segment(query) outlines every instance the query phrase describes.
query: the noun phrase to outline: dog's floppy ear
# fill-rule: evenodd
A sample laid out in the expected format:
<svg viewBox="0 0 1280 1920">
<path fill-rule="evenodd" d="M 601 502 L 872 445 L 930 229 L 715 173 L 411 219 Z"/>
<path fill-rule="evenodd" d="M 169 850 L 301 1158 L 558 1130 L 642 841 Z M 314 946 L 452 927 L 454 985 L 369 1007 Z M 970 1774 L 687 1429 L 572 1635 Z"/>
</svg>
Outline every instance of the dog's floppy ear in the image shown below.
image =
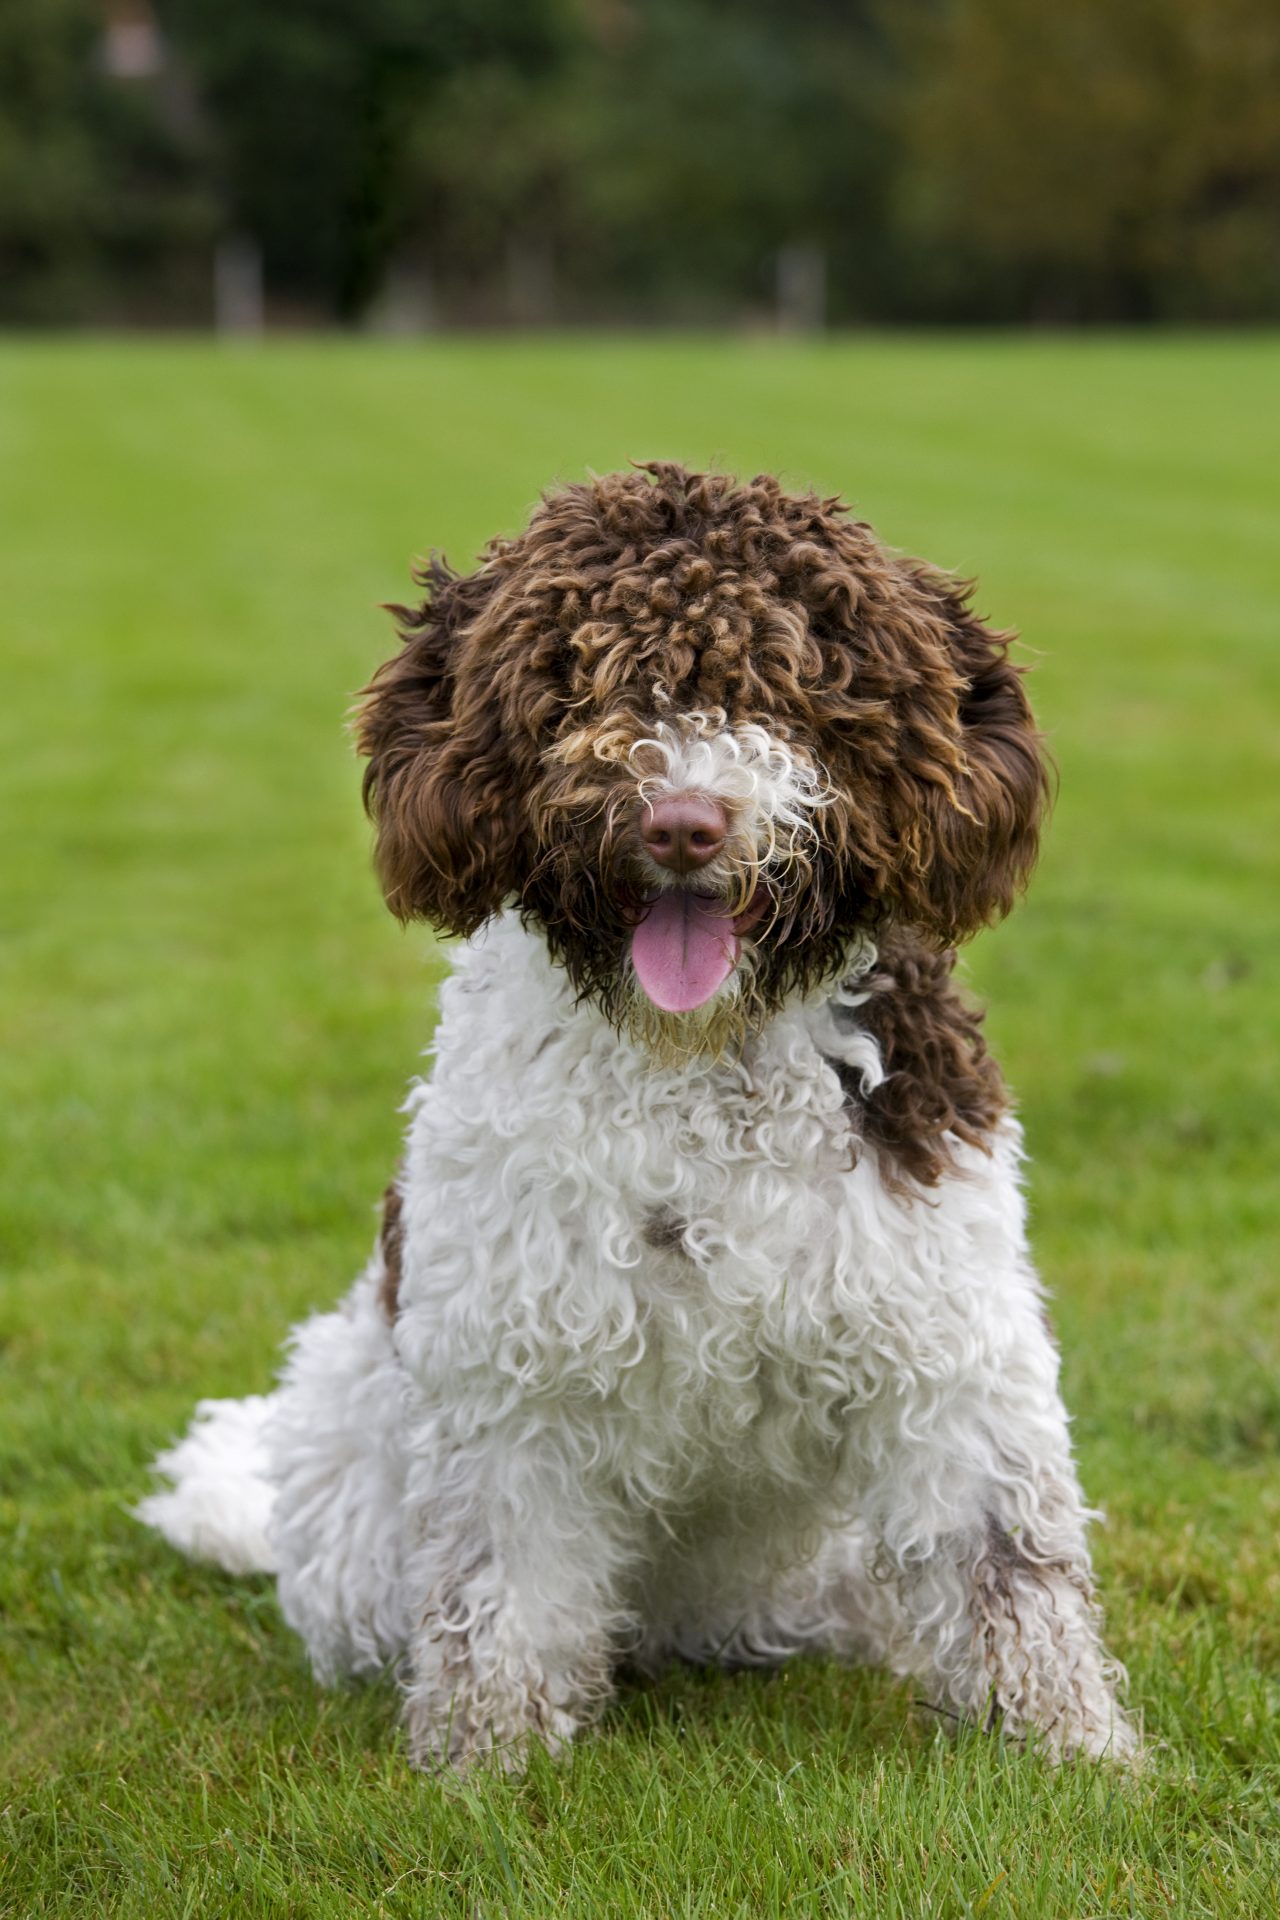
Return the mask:
<svg viewBox="0 0 1280 1920">
<path fill-rule="evenodd" d="M 419 608 L 390 607 L 402 640 L 402 649 L 380 668 L 362 695 L 357 714 L 357 746 L 370 760 L 364 776 L 364 801 L 377 827 L 375 861 L 387 902 L 399 919 L 425 918 L 447 932 L 469 935 L 519 887 L 521 832 L 518 786 L 505 739 L 498 689 L 490 672 L 483 618 L 499 578 L 491 562 L 470 576 L 457 576 L 435 555 L 414 577 L 428 595 Z"/>
<path fill-rule="evenodd" d="M 961 940 L 1009 911 L 1030 874 L 1038 852 L 1039 832 L 1050 790 L 1047 762 L 1019 669 L 1007 657 L 1013 636 L 989 628 L 970 607 L 971 587 L 918 562 L 898 562 L 917 598 L 918 619 L 951 669 L 947 719 L 956 744 L 941 777 L 920 784 L 915 804 L 924 808 L 918 892 L 912 904 L 919 923 L 947 944 Z"/>
</svg>

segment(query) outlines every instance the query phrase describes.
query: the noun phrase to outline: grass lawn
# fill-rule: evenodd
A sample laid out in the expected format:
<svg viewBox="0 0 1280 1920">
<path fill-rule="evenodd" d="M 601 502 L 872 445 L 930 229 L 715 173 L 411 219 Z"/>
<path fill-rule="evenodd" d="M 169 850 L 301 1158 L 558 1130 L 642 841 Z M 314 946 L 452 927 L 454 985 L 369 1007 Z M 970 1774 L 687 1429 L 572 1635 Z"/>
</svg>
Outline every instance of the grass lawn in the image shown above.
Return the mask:
<svg viewBox="0 0 1280 1920">
<path fill-rule="evenodd" d="M 1280 1075 L 1280 340 L 977 337 L 819 344 L 594 341 L 278 345 L 40 343 L 0 345 L 0 1700 L 0 1914 L 596 1916 L 1272 1916 L 1280 1903 L 1280 1374 L 1275 1086 Z M 493 531 L 516 528 L 544 483 L 656 454 L 784 474 L 849 496 L 891 542 L 981 576 L 983 610 L 1024 630 L 1063 785 L 1043 864 L 1025 907 L 969 956 L 1029 1131 L 1035 1244 L 1052 1288 L 1086 1489 L 1110 1517 L 1095 1542 L 1110 1631 L 1155 1752 L 1138 1784 L 1080 1765 L 1054 1773 L 975 1734 L 954 1738 L 885 1676 L 804 1664 L 774 1676 L 678 1674 L 623 1699 L 562 1767 L 536 1760 L 526 1780 L 425 1781 L 405 1765 L 391 1685 L 321 1695 L 265 1583 L 185 1565 L 128 1516 L 152 1455 L 203 1396 L 264 1388 L 290 1320 L 335 1298 L 363 1257 L 398 1142 L 397 1100 L 430 1031 L 438 963 L 428 935 L 398 932 L 376 897 L 343 708 L 391 642 L 375 603 L 403 591 L 409 556 L 436 545 L 460 563 Z"/>
</svg>

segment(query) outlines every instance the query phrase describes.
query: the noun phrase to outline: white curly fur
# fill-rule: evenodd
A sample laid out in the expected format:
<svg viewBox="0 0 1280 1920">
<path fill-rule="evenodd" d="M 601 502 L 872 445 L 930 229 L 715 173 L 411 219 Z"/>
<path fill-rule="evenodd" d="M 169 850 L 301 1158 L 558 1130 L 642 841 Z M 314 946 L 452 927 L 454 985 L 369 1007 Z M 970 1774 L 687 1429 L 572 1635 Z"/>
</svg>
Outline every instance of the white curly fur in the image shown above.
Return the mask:
<svg viewBox="0 0 1280 1920">
<path fill-rule="evenodd" d="M 656 798 L 661 792 L 710 791 L 729 806 L 749 813 L 752 825 L 759 832 L 761 863 L 776 862 L 812 839 L 812 811 L 827 801 L 826 779 L 789 746 L 756 724 L 730 728 L 721 709 L 684 713 L 678 722 L 660 721 L 627 747 L 626 762 L 635 775 L 641 800 Z"/>
<path fill-rule="evenodd" d="M 1100 1649 L 1078 1487 L 1051 1343 L 1024 1235 L 1017 1125 L 1002 1123 L 987 1154 L 954 1142 L 956 1170 L 926 1194 L 886 1186 L 874 1149 L 857 1139 L 835 1062 L 873 1088 L 885 1071 L 874 1039 L 858 1027 L 859 981 L 875 953 L 853 951 L 842 987 L 785 1009 L 734 1058 L 664 1065 L 576 998 L 536 936 L 503 914 L 462 950 L 442 991 L 433 1073 L 409 1098 L 398 1313 L 385 1312 L 381 1249 L 340 1308 L 297 1328 L 279 1386 L 269 1400 L 202 1404 L 190 1435 L 158 1464 L 176 1485 L 144 1502 L 142 1515 L 187 1552 L 278 1570 L 281 1603 L 323 1679 L 403 1661 L 412 1752 L 423 1765 L 493 1753 L 514 1764 L 530 1736 L 558 1746 L 600 1708 L 616 1658 L 768 1661 L 817 1647 L 915 1674 L 943 1708 L 1037 1737 L 1050 1752 L 1132 1754 L 1136 1736 L 1114 1701 L 1116 1670 Z M 784 836 L 799 837 L 823 784 L 779 743 L 690 726 L 681 742 L 654 728 L 652 777 L 674 775 L 742 802 L 762 857 Z"/>
</svg>

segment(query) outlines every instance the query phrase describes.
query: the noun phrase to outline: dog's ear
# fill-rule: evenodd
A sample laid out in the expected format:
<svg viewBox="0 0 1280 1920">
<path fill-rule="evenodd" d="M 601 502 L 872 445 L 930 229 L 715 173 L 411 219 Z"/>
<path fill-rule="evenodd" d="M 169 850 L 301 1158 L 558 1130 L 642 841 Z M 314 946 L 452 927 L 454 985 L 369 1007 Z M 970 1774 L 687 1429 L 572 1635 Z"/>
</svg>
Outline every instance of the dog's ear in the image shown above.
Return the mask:
<svg viewBox="0 0 1280 1920">
<path fill-rule="evenodd" d="M 375 862 L 388 904 L 400 920 L 423 917 L 448 932 L 469 935 L 520 886 L 522 834 L 519 787 L 509 753 L 484 617 L 498 581 L 492 562 L 470 576 L 457 576 L 435 555 L 414 577 L 428 596 L 418 608 L 390 607 L 402 640 L 401 650 L 380 668 L 362 695 L 357 714 L 357 746 L 370 760 L 364 776 L 364 802 L 376 826 Z"/>
<path fill-rule="evenodd" d="M 943 660 L 947 681 L 933 678 L 921 729 L 939 744 L 950 735 L 948 752 L 921 753 L 919 765 L 929 770 L 916 783 L 916 823 L 906 829 L 920 851 L 913 897 L 907 903 L 919 925 L 949 945 L 1008 913 L 1029 876 L 1038 852 L 1039 832 L 1050 791 L 1047 762 L 1019 669 L 1008 658 L 1012 635 L 992 630 L 970 606 L 971 587 L 916 561 L 898 562 L 915 600 L 913 624 L 929 651 Z"/>
</svg>

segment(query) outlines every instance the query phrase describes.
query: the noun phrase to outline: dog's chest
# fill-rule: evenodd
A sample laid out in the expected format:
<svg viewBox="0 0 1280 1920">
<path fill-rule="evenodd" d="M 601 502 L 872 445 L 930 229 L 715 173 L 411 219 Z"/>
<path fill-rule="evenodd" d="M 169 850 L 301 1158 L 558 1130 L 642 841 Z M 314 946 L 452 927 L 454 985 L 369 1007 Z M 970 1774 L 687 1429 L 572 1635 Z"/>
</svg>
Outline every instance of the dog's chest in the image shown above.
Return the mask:
<svg viewBox="0 0 1280 1920">
<path fill-rule="evenodd" d="M 762 1384 L 770 1371 L 811 1360 L 847 1334 L 850 1302 L 837 1274 L 849 1265 L 848 1177 L 855 1151 L 839 1081 L 799 1016 L 780 1019 L 741 1062 L 660 1068 L 533 973 L 517 994 L 508 975 L 474 969 L 448 995 L 434 1079 L 417 1096 L 408 1163 L 409 1289 L 456 1348 L 519 1372 L 536 1351 L 559 1388 L 574 1374 L 606 1393 L 661 1397 Z"/>
<path fill-rule="evenodd" d="M 447 988 L 435 1075 L 415 1098 L 405 1178 L 405 1260 L 398 1345 L 421 1387 L 478 1426 L 548 1408 L 557 1420 L 590 1418 L 607 1453 L 623 1458 L 707 1460 L 717 1451 L 802 1479 L 807 1446 L 823 1448 L 854 1406 L 888 1405 L 916 1379 L 940 1382 L 954 1371 L 970 1281 L 937 1288 L 938 1271 L 961 1273 L 983 1257 L 978 1239 L 955 1211 L 963 1196 L 908 1204 L 883 1186 L 872 1153 L 859 1155 L 839 1082 L 803 1009 L 778 1017 L 739 1063 L 658 1069 L 571 998 L 551 968 L 516 970 L 475 963 Z"/>
</svg>

